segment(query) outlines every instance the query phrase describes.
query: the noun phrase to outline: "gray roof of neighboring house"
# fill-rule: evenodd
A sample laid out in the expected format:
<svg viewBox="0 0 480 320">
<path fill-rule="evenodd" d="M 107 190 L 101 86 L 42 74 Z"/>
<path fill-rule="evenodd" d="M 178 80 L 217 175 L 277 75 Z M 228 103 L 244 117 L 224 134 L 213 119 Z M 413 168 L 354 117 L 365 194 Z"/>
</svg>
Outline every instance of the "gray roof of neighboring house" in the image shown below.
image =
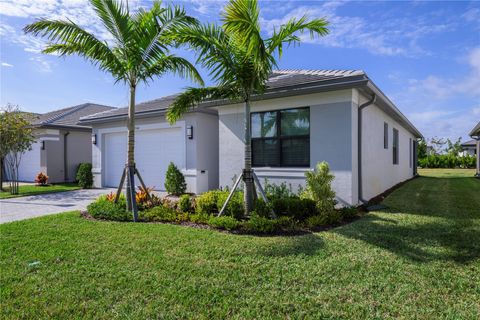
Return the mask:
<svg viewBox="0 0 480 320">
<path fill-rule="evenodd" d="M 42 114 L 36 115 L 32 121 L 32 125 L 38 127 L 73 127 L 84 128 L 89 126 L 78 124 L 80 118 L 101 112 L 109 111 L 117 108 L 108 106 L 91 103 L 87 103 L 79 105 L 70 107 L 57 110 Z"/>
<path fill-rule="evenodd" d="M 472 136 L 480 136 L 480 122 L 478 122 L 478 123 L 472 130 L 469 135 Z"/>
<path fill-rule="evenodd" d="M 387 111 L 398 121 L 406 126 L 418 137 L 422 137 L 421 133 L 410 122 L 380 90 L 373 83 L 363 71 L 359 70 L 278 70 L 273 71 L 267 82 L 265 93 L 252 97 L 252 100 L 260 100 L 326 91 L 345 89 L 357 87 L 364 87 L 368 95 L 375 94 L 380 98 L 382 104 L 380 107 Z M 135 114 L 139 116 L 144 116 L 164 113 L 179 94 L 176 94 L 137 104 Z M 128 115 L 128 109 L 125 107 L 84 117 L 80 119 L 80 123 L 90 124 L 94 122 L 107 122 L 121 119 Z M 235 102 L 224 100 L 218 100 L 214 101 L 207 101 L 201 104 L 200 107 L 207 107 L 227 105 Z"/>
<path fill-rule="evenodd" d="M 468 141 L 467 141 L 461 144 L 461 146 L 466 147 L 476 146 L 476 140 L 470 140 Z"/>
</svg>

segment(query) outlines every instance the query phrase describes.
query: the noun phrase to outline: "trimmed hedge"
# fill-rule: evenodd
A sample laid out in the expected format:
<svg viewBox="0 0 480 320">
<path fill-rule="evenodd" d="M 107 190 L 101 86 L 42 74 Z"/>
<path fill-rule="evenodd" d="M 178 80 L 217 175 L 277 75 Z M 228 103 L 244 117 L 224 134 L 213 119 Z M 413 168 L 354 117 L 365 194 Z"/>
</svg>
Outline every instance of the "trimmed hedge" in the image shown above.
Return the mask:
<svg viewBox="0 0 480 320">
<path fill-rule="evenodd" d="M 90 188 L 94 185 L 93 184 L 92 163 L 81 163 L 78 168 L 76 175 L 76 179 L 78 183 L 78 184 L 81 188 L 86 189 Z"/>
</svg>

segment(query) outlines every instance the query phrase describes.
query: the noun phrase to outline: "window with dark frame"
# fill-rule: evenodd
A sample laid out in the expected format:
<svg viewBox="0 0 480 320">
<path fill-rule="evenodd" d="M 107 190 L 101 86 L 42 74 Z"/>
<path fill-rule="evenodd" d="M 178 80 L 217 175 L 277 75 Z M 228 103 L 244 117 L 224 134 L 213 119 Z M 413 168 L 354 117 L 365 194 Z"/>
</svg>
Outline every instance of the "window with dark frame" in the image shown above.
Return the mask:
<svg viewBox="0 0 480 320">
<path fill-rule="evenodd" d="M 252 158 L 252 163 L 254 167 L 310 167 L 310 107 L 304 107 L 305 108 L 288 109 L 273 111 L 251 113 Z"/>
<path fill-rule="evenodd" d="M 399 163 L 399 137 L 398 130 L 394 128 L 393 129 L 393 141 L 392 145 L 393 157 L 393 164 L 396 165 Z"/>
<path fill-rule="evenodd" d="M 409 167 L 412 168 L 412 140 L 413 139 L 409 138 Z"/>
<path fill-rule="evenodd" d="M 384 149 L 388 149 L 388 123 L 384 122 Z"/>
</svg>

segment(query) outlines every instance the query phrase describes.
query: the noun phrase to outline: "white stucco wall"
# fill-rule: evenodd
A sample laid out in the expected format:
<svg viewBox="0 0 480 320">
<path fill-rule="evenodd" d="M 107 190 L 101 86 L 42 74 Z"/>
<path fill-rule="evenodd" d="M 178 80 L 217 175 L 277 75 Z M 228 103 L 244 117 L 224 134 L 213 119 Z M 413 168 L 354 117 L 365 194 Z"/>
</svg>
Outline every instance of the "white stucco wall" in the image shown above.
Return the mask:
<svg viewBox="0 0 480 320">
<path fill-rule="evenodd" d="M 386 190 L 401 182 L 413 177 L 414 161 L 410 161 L 410 154 L 413 157 L 413 151 L 410 153 L 409 148 L 413 148 L 413 143 L 416 139 L 413 134 L 408 131 L 400 124 L 374 104 L 365 108 L 362 112 L 362 164 L 363 186 L 363 199 L 368 200 L 382 193 Z M 399 135 L 399 164 L 393 165 L 393 129 L 398 129 Z M 388 148 L 384 150 L 384 122 L 388 123 Z M 366 97 L 360 96 L 360 104 L 368 100 Z M 412 142 L 411 146 L 409 138 Z"/>
<path fill-rule="evenodd" d="M 341 90 L 337 91 L 252 102 L 252 112 L 303 107 L 310 106 L 310 169 L 314 168 L 317 162 L 327 161 L 335 177 L 333 187 L 337 194 L 338 200 L 345 204 L 350 204 L 356 201 L 356 190 L 352 185 L 356 180 L 355 174 L 356 166 L 353 160 L 357 157 L 351 152 L 356 150 L 355 143 L 351 144 L 354 136 L 352 132 L 352 117 L 355 113 L 352 103 L 352 90 Z M 242 104 L 219 107 L 219 156 L 220 187 L 232 186 L 234 177 L 239 175 L 243 166 L 243 154 L 244 150 L 243 135 L 244 130 L 243 125 L 244 114 Z M 284 182 L 291 185 L 294 190 L 305 184 L 304 173 L 309 168 L 262 168 L 254 168 L 262 184 L 265 177 L 272 183 L 278 184 Z"/>
<path fill-rule="evenodd" d="M 193 126 L 193 139 L 185 138 L 185 162 L 181 169 L 185 176 L 188 187 L 186 191 L 195 192 L 201 192 L 218 187 L 218 118 L 216 114 L 208 114 L 195 112 L 186 114 L 179 122 L 184 126 L 184 130 L 189 126 Z M 104 142 L 103 135 L 113 130 L 120 130 L 126 132 L 126 120 L 93 125 L 92 133 L 97 135 L 97 144 L 92 146 L 92 162 L 94 178 L 94 187 L 104 187 L 104 178 L 102 174 L 104 171 L 104 156 L 102 153 L 104 149 Z M 147 127 L 151 128 L 155 126 L 169 126 L 163 115 L 146 118 L 137 118 L 135 123 L 136 129 L 141 130 Z M 141 171 L 142 175 L 148 174 Z"/>
</svg>

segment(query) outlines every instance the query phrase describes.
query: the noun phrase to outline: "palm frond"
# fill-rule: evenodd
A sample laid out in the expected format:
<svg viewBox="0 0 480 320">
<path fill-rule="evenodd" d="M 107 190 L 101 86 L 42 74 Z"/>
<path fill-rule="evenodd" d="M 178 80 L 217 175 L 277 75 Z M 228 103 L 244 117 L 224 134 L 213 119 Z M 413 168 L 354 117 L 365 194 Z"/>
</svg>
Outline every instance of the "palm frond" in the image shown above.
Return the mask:
<svg viewBox="0 0 480 320">
<path fill-rule="evenodd" d="M 226 99 L 234 100 L 241 98 L 241 94 L 236 87 L 230 86 L 220 86 L 218 87 L 195 88 L 191 87 L 187 88 L 184 92 L 180 94 L 169 108 L 166 117 L 170 124 L 172 124 L 179 120 L 185 113 L 191 110 L 201 103 L 209 100 Z"/>
<path fill-rule="evenodd" d="M 116 55 L 109 47 L 106 42 L 102 42 L 93 35 L 71 21 L 51 20 L 46 20 L 42 19 L 26 26 L 23 30 L 27 33 L 31 33 L 37 36 L 45 37 L 50 42 L 42 52 L 50 54 L 54 53 L 62 55 L 68 55 L 77 54 L 87 59 L 95 65 L 100 65 L 102 70 L 107 70 L 117 76 L 123 72 L 123 66 Z"/>
<path fill-rule="evenodd" d="M 273 36 L 266 40 L 267 50 L 268 54 L 273 54 L 276 50 L 280 56 L 282 56 L 284 44 L 291 45 L 299 44 L 302 40 L 295 33 L 302 33 L 308 30 L 312 39 L 316 36 L 323 36 L 327 35 L 329 31 L 327 27 L 329 23 L 324 19 L 318 19 L 308 20 L 307 16 L 304 16 L 298 19 L 292 17 L 286 24 L 282 25 L 279 29 L 274 31 Z"/>
<path fill-rule="evenodd" d="M 151 64 L 145 67 L 144 72 L 138 75 L 139 79 L 145 81 L 152 79 L 157 76 L 160 76 L 166 73 L 172 73 L 178 75 L 183 78 L 187 78 L 192 80 L 203 86 L 204 84 L 203 80 L 201 76 L 195 66 L 185 59 L 174 55 L 163 55 L 152 58 Z"/>
</svg>

